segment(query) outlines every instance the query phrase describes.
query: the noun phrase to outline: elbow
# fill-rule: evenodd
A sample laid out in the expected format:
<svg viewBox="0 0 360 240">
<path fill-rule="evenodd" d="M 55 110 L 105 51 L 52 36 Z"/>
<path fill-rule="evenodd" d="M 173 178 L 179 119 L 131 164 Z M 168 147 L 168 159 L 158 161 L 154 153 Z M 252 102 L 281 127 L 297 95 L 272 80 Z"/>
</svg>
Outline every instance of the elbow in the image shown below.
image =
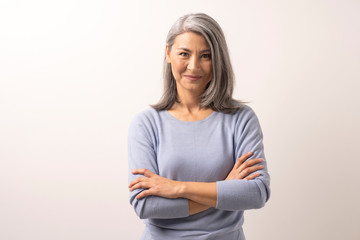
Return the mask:
<svg viewBox="0 0 360 240">
<path fill-rule="evenodd" d="M 138 217 L 143 220 L 143 219 L 147 219 L 150 217 L 148 215 L 144 214 L 144 212 L 143 211 L 139 211 L 135 209 L 135 211 Z"/>
<path fill-rule="evenodd" d="M 145 200 L 147 199 L 139 199 L 141 200 L 136 199 L 136 194 L 134 195 L 130 195 L 130 203 L 132 206 L 137 216 L 141 219 L 145 219 L 150 218 L 145 210 Z"/>
<path fill-rule="evenodd" d="M 154 218 L 156 215 L 156 213 L 154 211 L 147 208 L 141 204 L 136 204 L 138 205 L 134 206 L 134 211 L 135 209 L 136 214 L 139 218 L 143 220 L 144 219 Z"/>
<path fill-rule="evenodd" d="M 270 190 L 268 185 L 264 184 L 261 181 L 260 185 L 259 183 L 257 183 L 259 191 L 258 192 L 254 198 L 254 204 L 253 209 L 259 209 L 264 207 L 266 203 L 269 199 L 270 195 Z"/>
<path fill-rule="evenodd" d="M 238 210 L 246 210 L 255 209 L 259 209 L 264 207 L 267 201 L 267 197 L 261 192 L 260 191 L 255 194 L 255 193 L 250 197 L 248 198 L 246 202 L 243 203 L 245 204 L 241 206 L 240 205 Z"/>
<path fill-rule="evenodd" d="M 264 207 L 267 201 L 261 196 L 259 196 L 255 198 L 254 199 L 251 209 L 259 209 Z"/>
<path fill-rule="evenodd" d="M 247 199 L 248 200 L 244 210 L 255 209 L 259 209 L 264 207 L 269 198 L 270 194 L 270 192 L 269 185 L 264 183 L 263 181 L 253 181 L 257 184 L 256 185 L 252 185 L 253 187 L 251 193 Z"/>
<path fill-rule="evenodd" d="M 131 203 L 136 214 L 140 219 L 146 219 L 150 218 L 151 214 L 151 213 L 148 212 L 150 211 L 146 211 L 145 203 L 144 200 L 146 199 L 140 200 L 134 199 Z"/>
<path fill-rule="evenodd" d="M 148 218 L 144 212 L 143 209 L 144 208 L 133 206 L 135 212 L 137 216 L 141 219 L 146 219 Z"/>
</svg>

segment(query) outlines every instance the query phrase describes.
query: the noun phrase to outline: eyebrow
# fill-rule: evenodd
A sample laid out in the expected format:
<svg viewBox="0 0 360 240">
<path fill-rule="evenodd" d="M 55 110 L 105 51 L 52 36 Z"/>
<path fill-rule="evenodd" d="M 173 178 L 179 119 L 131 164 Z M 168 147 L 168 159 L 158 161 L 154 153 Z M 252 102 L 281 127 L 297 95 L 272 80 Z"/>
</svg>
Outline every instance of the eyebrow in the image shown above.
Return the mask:
<svg viewBox="0 0 360 240">
<path fill-rule="evenodd" d="M 178 47 L 178 50 L 182 50 L 187 52 L 191 52 L 189 49 L 180 47 L 179 49 Z M 211 49 L 207 49 L 200 51 L 200 53 L 209 52 L 211 52 Z"/>
</svg>

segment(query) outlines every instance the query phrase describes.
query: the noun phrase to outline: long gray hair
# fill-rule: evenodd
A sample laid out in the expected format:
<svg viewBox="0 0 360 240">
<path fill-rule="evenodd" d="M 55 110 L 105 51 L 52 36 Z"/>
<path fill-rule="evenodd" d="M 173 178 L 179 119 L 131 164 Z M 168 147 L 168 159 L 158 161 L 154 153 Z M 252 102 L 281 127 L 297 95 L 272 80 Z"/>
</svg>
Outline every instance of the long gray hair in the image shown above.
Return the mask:
<svg viewBox="0 0 360 240">
<path fill-rule="evenodd" d="M 205 39 L 210 47 L 211 51 L 212 71 L 212 76 L 213 76 L 201 97 L 200 107 L 203 108 L 209 107 L 215 111 L 227 113 L 232 113 L 239 109 L 242 105 L 240 101 L 234 100 L 232 96 L 234 85 L 234 75 L 225 38 L 222 30 L 218 23 L 213 18 L 203 13 L 198 13 L 196 14 L 188 14 L 181 17 L 177 20 L 171 28 L 167 36 L 166 42 L 170 53 L 176 37 L 185 32 L 193 32 L 202 35 Z M 175 102 L 178 102 L 177 93 L 176 82 L 171 70 L 171 64 L 167 62 L 165 56 L 163 67 L 164 91 L 163 95 L 159 102 L 151 107 L 157 110 L 169 110 Z"/>
</svg>

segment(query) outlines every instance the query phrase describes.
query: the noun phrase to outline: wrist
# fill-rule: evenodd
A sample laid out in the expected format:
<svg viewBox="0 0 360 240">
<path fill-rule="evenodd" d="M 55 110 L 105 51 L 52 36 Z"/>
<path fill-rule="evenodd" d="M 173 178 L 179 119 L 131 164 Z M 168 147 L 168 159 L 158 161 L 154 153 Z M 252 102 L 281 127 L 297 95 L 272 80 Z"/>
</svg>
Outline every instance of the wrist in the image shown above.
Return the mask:
<svg viewBox="0 0 360 240">
<path fill-rule="evenodd" d="M 178 181 L 177 184 L 177 190 L 176 190 L 178 198 L 186 198 L 186 182 L 184 182 Z"/>
</svg>

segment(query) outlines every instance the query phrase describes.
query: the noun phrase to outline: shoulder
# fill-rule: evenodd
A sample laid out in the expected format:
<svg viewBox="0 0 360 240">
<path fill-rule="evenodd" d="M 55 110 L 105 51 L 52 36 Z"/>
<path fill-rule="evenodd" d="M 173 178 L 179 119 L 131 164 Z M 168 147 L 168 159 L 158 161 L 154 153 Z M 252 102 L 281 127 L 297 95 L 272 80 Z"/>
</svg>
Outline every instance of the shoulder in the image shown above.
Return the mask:
<svg viewBox="0 0 360 240">
<path fill-rule="evenodd" d="M 235 112 L 232 117 L 233 122 L 235 126 L 236 132 L 241 134 L 242 133 L 246 132 L 247 130 L 252 131 L 261 131 L 259 120 L 255 112 L 250 106 L 246 105 L 243 104 L 240 109 Z"/>
<path fill-rule="evenodd" d="M 233 113 L 224 114 L 226 115 L 233 120 L 234 120 L 237 122 L 245 122 L 249 120 L 250 119 L 257 118 L 257 117 L 253 109 L 249 106 L 242 103 L 236 103 L 236 107 L 237 106 L 240 108 Z"/>
<path fill-rule="evenodd" d="M 161 115 L 160 117 L 162 111 L 158 111 L 151 107 L 148 108 L 136 114 L 133 118 L 130 124 L 130 130 L 134 129 L 139 130 L 143 130 L 150 131 L 155 129 L 159 126 L 161 125 Z"/>
<path fill-rule="evenodd" d="M 158 111 L 151 107 L 148 108 L 140 112 L 135 115 L 132 121 L 132 123 L 145 123 L 154 122 L 159 116 L 159 111 Z"/>
</svg>

